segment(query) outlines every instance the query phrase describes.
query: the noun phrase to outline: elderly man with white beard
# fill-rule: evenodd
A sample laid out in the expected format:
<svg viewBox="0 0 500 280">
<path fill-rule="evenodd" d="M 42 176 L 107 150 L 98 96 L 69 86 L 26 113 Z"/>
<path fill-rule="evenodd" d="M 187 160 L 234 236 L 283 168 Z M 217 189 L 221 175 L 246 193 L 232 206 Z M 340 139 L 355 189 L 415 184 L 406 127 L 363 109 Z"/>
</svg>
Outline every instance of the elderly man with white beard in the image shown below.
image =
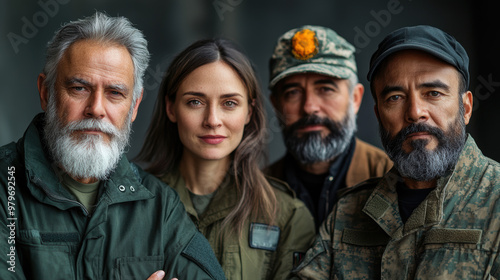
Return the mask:
<svg viewBox="0 0 500 280">
<path fill-rule="evenodd" d="M 147 42 L 142 33 L 123 17 L 112 18 L 99 12 L 90 17 L 69 23 L 62 27 L 48 45 L 46 64 L 38 79 L 41 107 L 46 112 L 36 116 L 20 140 L 0 148 L 0 232 L 3 240 L 0 244 L 0 279 L 147 279 L 169 279 L 176 277 L 183 279 L 224 279 L 224 275 L 207 241 L 198 231 L 187 215 L 175 192 L 154 177 L 128 161 L 123 154 L 142 98 L 143 76 L 149 61 Z"/>
</svg>

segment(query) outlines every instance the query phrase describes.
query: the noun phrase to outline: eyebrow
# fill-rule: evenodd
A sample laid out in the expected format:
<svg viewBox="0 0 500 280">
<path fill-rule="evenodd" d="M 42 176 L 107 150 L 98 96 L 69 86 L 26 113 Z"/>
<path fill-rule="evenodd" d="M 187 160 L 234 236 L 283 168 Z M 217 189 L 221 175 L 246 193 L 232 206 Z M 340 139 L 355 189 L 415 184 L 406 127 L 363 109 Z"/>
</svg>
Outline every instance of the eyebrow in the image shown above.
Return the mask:
<svg viewBox="0 0 500 280">
<path fill-rule="evenodd" d="M 200 97 L 206 97 L 206 94 L 199 92 L 194 92 L 190 91 L 182 94 L 182 96 L 190 95 Z M 239 93 L 225 93 L 227 94 L 222 94 L 221 97 L 224 98 L 236 97 L 240 97 L 244 98 L 244 96 Z"/>
<path fill-rule="evenodd" d="M 284 91 L 290 88 L 297 87 L 301 85 L 298 83 L 285 83 L 287 84 L 283 84 L 282 88 L 281 86 L 281 91 Z"/>
<path fill-rule="evenodd" d="M 449 91 L 450 87 L 446 84 L 443 82 L 439 80 L 435 80 L 435 81 L 423 83 L 418 86 L 418 88 L 439 88 L 444 90 Z"/>
<path fill-rule="evenodd" d="M 77 78 L 70 78 L 65 81 L 65 85 L 70 86 L 68 85 L 77 84 L 82 84 L 82 85 L 91 87 L 93 85 L 90 82 L 83 79 Z"/>
<path fill-rule="evenodd" d="M 66 80 L 65 83 L 68 86 L 74 84 L 81 84 L 85 86 L 92 87 L 94 87 L 94 85 L 90 82 L 84 79 L 78 78 L 70 78 Z M 109 89 L 121 91 L 125 92 L 129 92 L 129 88 L 126 85 L 122 84 L 110 84 L 105 86 L 107 87 L 105 88 Z"/>
<path fill-rule="evenodd" d="M 333 86 L 338 89 L 338 84 L 332 79 L 320 79 L 320 80 L 313 81 L 315 85 L 324 84 L 328 84 Z M 295 87 L 299 87 L 300 85 L 300 83 L 287 83 L 282 86 L 281 90 L 284 91 L 290 88 Z"/>
<path fill-rule="evenodd" d="M 422 83 L 417 86 L 418 89 L 427 88 L 437 88 L 442 89 L 446 91 L 449 91 L 450 87 L 446 84 L 443 82 L 439 80 L 434 80 L 436 81 L 426 82 Z M 381 92 L 381 94 L 380 92 L 381 97 L 385 97 L 387 95 L 391 92 L 398 91 L 404 91 L 404 88 L 401 86 L 385 86 Z"/>
<path fill-rule="evenodd" d="M 389 93 L 397 91 L 404 91 L 403 87 L 399 86 L 385 86 L 382 90 L 380 94 L 381 97 L 384 97 L 388 95 Z"/>
<path fill-rule="evenodd" d="M 332 79 L 321 79 L 314 82 L 315 85 L 322 84 L 328 84 L 334 86 L 336 88 L 338 88 L 338 86 L 336 82 Z"/>
</svg>

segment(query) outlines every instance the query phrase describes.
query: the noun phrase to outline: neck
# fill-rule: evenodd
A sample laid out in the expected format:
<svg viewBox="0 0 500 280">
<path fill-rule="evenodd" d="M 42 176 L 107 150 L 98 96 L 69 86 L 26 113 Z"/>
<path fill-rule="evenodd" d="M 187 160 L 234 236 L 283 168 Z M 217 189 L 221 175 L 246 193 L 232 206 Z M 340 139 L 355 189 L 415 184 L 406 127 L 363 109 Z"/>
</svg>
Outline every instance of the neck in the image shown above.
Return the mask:
<svg viewBox="0 0 500 280">
<path fill-rule="evenodd" d="M 212 193 L 216 191 L 222 182 L 228 171 L 230 164 L 230 158 L 229 156 L 221 160 L 201 160 L 198 158 L 192 158 L 183 153 L 180 163 L 179 168 L 181 175 L 186 183 L 186 187 L 194 194 L 203 195 Z"/>
<path fill-rule="evenodd" d="M 403 181 L 408 188 L 411 189 L 422 189 L 435 188 L 437 185 L 437 179 L 436 179 L 429 181 L 418 181 L 411 179 L 407 178 L 403 178 Z"/>
<path fill-rule="evenodd" d="M 309 173 L 317 175 L 322 174 L 324 174 L 328 172 L 331 164 L 334 160 L 331 161 L 319 162 L 313 164 L 307 165 L 305 165 L 299 164 L 299 167 L 303 170 Z"/>
</svg>

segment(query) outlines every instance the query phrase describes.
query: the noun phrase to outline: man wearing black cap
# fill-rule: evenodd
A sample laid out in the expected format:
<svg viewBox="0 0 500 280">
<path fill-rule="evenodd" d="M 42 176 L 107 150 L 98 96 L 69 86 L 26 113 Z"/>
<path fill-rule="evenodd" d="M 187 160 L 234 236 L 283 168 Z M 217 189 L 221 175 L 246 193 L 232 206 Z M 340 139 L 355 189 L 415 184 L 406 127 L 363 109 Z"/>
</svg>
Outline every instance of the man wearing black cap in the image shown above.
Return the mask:
<svg viewBox="0 0 500 280">
<path fill-rule="evenodd" d="M 500 164 L 482 155 L 471 136 L 464 132 L 472 113 L 472 93 L 466 90 L 469 84 L 468 57 L 464 49 L 454 38 L 440 30 L 429 26 L 416 26 L 396 30 L 383 40 L 372 57 L 368 76 L 375 101 L 375 112 L 378 119 L 382 141 L 388 155 L 394 162 L 394 168 L 382 178 L 369 180 L 344 194 L 322 227 L 316 241 L 295 273 L 302 279 L 500 279 L 499 241 L 500 237 Z"/>
</svg>

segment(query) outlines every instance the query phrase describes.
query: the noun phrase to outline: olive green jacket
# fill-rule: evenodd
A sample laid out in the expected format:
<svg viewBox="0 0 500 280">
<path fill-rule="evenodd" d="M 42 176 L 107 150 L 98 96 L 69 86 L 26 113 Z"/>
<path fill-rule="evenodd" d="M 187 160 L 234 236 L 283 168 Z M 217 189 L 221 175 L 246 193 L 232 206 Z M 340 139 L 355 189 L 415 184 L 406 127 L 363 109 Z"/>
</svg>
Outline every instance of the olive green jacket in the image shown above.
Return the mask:
<svg viewBox="0 0 500 280">
<path fill-rule="evenodd" d="M 315 234 L 314 221 L 308 210 L 302 202 L 294 197 L 292 192 L 285 183 L 274 179 L 268 178 L 275 192 L 279 208 L 275 226 L 279 229 L 279 239 L 270 238 L 269 242 L 278 241 L 277 248 L 273 249 L 259 247 L 267 247 L 266 244 L 250 244 L 254 236 L 258 235 L 255 231 L 255 226 L 264 225 L 267 229 L 267 223 L 260 218 L 255 220 L 250 220 L 245 224 L 241 239 L 235 234 L 229 234 L 222 231 L 221 226 L 223 220 L 237 204 L 238 200 L 234 180 L 228 174 L 203 214 L 199 218 L 194 208 L 188 190 L 182 177 L 178 173 L 165 175 L 162 179 L 177 191 L 189 214 L 195 223 L 208 240 L 228 279 L 233 280 L 244 280 L 285 279 L 292 270 L 295 256 L 296 262 L 311 245 Z"/>
<path fill-rule="evenodd" d="M 181 279 L 224 279 L 224 275 L 207 241 L 198 231 L 187 215 L 176 193 L 155 177 L 144 172 L 131 164 L 123 156 L 108 180 L 101 182 L 98 202 L 92 215 L 61 185 L 44 150 L 40 135 L 41 119 L 40 114 L 28 128 L 23 138 L 17 143 L 13 143 L 0 147 L 0 279 L 56 280 L 61 279 L 146 279 L 157 270 L 164 269 L 168 280 L 175 276 Z"/>
<path fill-rule="evenodd" d="M 486 279 L 500 279 L 500 164 L 482 155 L 471 136 L 468 136 L 467 142 L 451 175 L 439 179 L 436 187 L 414 211 L 404 224 L 399 214 L 396 184 L 401 178 L 394 168 L 382 178 L 371 179 L 347 191 L 338 202 L 332 213 L 322 226 L 314 244 L 296 271 L 295 276 L 301 279 Z"/>
</svg>

